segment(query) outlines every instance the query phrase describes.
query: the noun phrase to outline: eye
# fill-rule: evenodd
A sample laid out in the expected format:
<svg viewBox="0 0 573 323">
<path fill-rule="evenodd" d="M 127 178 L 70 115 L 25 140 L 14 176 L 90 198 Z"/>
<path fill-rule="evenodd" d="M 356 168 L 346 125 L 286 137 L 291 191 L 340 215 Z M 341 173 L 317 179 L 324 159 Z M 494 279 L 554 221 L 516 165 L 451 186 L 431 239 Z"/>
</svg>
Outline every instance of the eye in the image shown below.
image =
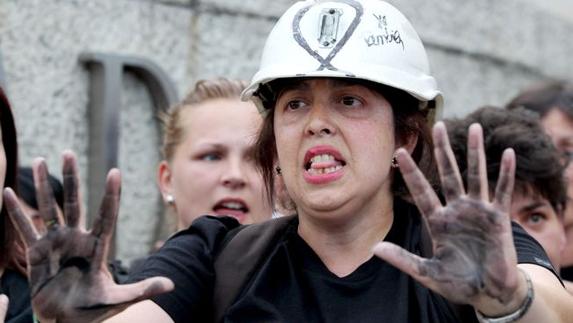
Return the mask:
<svg viewBox="0 0 573 323">
<path fill-rule="evenodd" d="M 362 101 L 359 99 L 353 96 L 343 96 L 340 100 L 340 101 L 344 106 L 352 108 L 356 108 L 362 105 Z"/>
<path fill-rule="evenodd" d="M 546 219 L 545 215 L 541 213 L 531 213 L 528 218 L 528 222 L 532 223 L 533 224 L 539 224 Z"/>
<path fill-rule="evenodd" d="M 199 159 L 205 161 L 217 161 L 222 159 L 222 158 L 221 154 L 212 152 L 213 153 L 206 153 L 202 155 L 201 155 Z"/>
<path fill-rule="evenodd" d="M 289 110 L 297 110 L 306 106 L 306 103 L 304 101 L 300 100 L 291 100 L 286 104 L 286 108 Z"/>
<path fill-rule="evenodd" d="M 573 150 L 566 150 L 562 152 L 562 157 L 565 164 L 569 164 L 573 159 Z"/>
</svg>

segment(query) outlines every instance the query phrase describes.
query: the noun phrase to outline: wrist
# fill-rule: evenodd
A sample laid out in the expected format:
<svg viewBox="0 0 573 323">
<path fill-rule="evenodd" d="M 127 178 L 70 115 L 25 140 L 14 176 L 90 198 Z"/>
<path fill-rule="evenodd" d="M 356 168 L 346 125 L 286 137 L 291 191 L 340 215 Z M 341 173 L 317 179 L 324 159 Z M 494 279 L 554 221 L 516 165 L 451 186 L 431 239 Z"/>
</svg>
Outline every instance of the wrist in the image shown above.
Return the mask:
<svg viewBox="0 0 573 323">
<path fill-rule="evenodd" d="M 479 321 L 483 323 L 508 323 L 517 321 L 525 315 L 531 306 L 534 298 L 534 292 L 533 285 L 529 276 L 526 272 L 519 268 L 518 268 L 523 281 L 519 286 L 514 294 L 513 300 L 504 306 L 503 309 L 492 314 L 491 312 L 483 312 L 477 309 L 476 310 L 476 314 Z"/>
</svg>

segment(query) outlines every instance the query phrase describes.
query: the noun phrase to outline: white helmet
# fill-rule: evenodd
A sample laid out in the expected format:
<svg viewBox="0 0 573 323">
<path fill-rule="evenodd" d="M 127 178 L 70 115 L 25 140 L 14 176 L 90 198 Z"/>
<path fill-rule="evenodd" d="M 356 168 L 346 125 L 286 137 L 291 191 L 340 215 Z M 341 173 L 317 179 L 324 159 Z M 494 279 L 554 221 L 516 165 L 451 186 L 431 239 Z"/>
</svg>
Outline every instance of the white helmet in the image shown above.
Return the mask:
<svg viewBox="0 0 573 323">
<path fill-rule="evenodd" d="M 419 100 L 422 108 L 427 107 L 429 102 L 435 102 L 429 106 L 435 107 L 433 114 L 441 112 L 442 97 L 435 80 L 431 75 L 426 51 L 418 35 L 406 17 L 393 6 L 380 0 L 308 0 L 297 2 L 286 11 L 278 21 L 268 37 L 263 52 L 259 71 L 254 76 L 250 84 L 241 95 L 244 100 L 252 99 L 263 113 L 264 109 L 257 92 L 260 86 L 276 79 L 299 77 L 329 77 L 362 79 L 382 84 L 405 91 Z"/>
</svg>

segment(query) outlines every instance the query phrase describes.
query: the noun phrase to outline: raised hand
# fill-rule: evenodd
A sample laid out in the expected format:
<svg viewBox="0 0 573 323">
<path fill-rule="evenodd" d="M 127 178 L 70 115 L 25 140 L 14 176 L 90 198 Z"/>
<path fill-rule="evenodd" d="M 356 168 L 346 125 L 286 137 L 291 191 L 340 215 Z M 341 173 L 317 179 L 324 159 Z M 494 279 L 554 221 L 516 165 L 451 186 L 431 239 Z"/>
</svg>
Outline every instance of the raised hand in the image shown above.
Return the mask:
<svg viewBox="0 0 573 323">
<path fill-rule="evenodd" d="M 39 211 L 44 220 L 47 231 L 42 235 L 38 234 L 27 217 L 20 208 L 17 197 L 11 189 L 5 189 L 4 196 L 6 206 L 12 220 L 16 224 L 28 248 L 29 275 L 33 309 L 43 323 L 55 319 L 59 322 L 86 322 L 99 321 L 121 311 L 131 304 L 172 289 L 173 285 L 169 279 L 160 277 L 150 278 L 134 284 L 124 285 L 115 284 L 107 267 L 107 256 L 119 206 L 120 184 L 120 172 L 116 169 L 111 170 L 107 176 L 105 192 L 98 215 L 95 219 L 92 230 L 88 232 L 80 223 L 79 182 L 75 156 L 70 151 L 63 154 L 64 213 L 65 221 L 58 215 L 55 202 L 47 176 L 48 172 L 44 160 L 40 159 L 34 162 L 33 168 Z"/>
<path fill-rule="evenodd" d="M 517 267 L 516 254 L 513 243 L 509 213 L 514 180 L 515 158 L 513 150 L 509 149 L 505 151 L 502 157 L 499 180 L 491 201 L 488 188 L 482 130 L 480 125 L 475 124 L 470 127 L 468 139 L 468 166 L 467 193 L 464 187 L 448 138 L 444 123 L 439 122 L 433 128 L 434 150 L 446 203 L 442 205 L 429 183 L 406 151 L 401 148 L 397 157 L 401 171 L 413 198 L 427 224 L 433 244 L 433 257 L 429 259 L 422 258 L 390 243 L 383 242 L 374 247 L 375 254 L 407 273 L 424 285 L 453 302 L 469 304 L 489 315 L 505 314 L 518 307 L 525 297 L 523 287 L 525 282 Z"/>
</svg>

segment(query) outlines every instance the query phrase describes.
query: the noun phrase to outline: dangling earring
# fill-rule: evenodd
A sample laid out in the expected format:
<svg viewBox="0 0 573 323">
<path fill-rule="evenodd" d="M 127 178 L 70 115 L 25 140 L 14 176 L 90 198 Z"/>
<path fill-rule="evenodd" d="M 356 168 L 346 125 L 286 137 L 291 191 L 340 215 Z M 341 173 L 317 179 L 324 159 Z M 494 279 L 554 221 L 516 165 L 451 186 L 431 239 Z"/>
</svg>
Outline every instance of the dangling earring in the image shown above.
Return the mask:
<svg viewBox="0 0 573 323">
<path fill-rule="evenodd" d="M 175 199 L 173 195 L 169 194 L 167 194 L 164 198 L 166 203 L 170 205 L 173 205 L 175 201 Z"/>
<path fill-rule="evenodd" d="M 280 167 L 278 166 L 277 165 L 275 169 L 277 174 L 278 175 L 280 175 L 278 176 L 282 175 L 282 171 Z"/>
<path fill-rule="evenodd" d="M 391 167 L 395 169 L 400 167 L 399 166 L 399 165 L 397 161 L 396 155 L 395 154 L 392 158 L 391 163 Z"/>
</svg>

